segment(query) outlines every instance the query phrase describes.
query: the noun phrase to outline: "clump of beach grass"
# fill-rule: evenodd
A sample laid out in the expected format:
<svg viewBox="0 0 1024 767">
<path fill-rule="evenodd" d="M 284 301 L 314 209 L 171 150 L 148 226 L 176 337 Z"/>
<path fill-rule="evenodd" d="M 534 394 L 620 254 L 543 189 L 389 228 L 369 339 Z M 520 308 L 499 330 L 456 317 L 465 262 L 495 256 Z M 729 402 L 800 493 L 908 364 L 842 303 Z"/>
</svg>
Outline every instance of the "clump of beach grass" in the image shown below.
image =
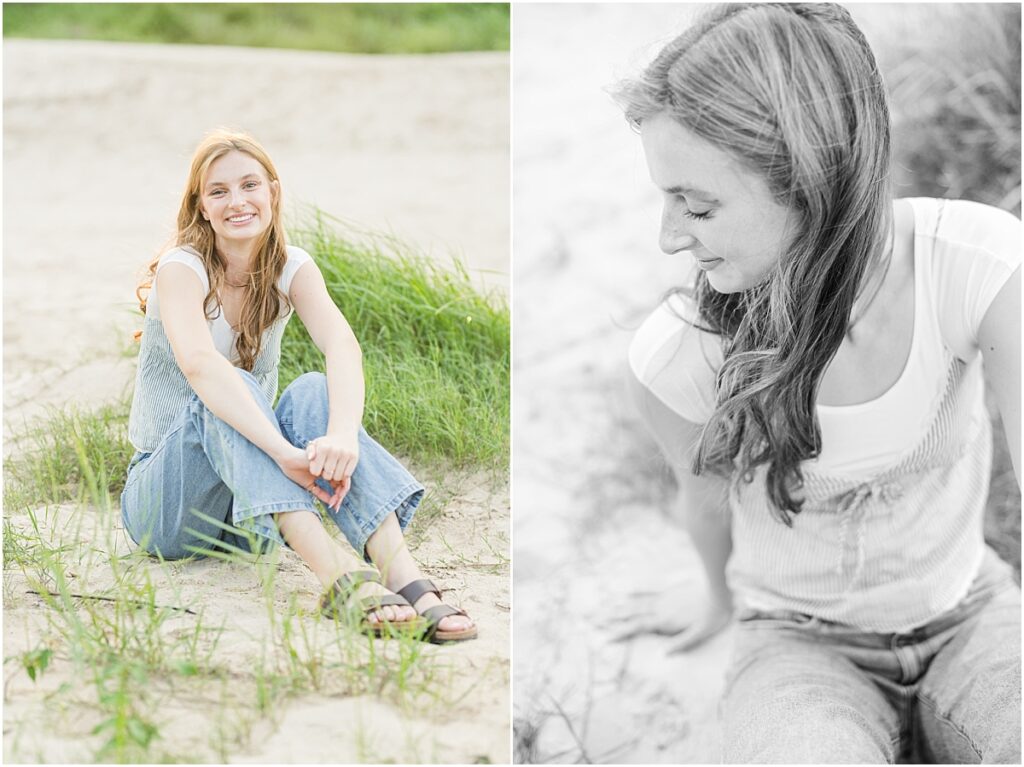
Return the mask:
<svg viewBox="0 0 1024 767">
<path fill-rule="evenodd" d="M 367 405 L 363 424 L 386 447 L 424 463 L 449 462 L 457 466 L 507 466 L 509 443 L 510 321 L 506 300 L 497 293 L 481 294 L 460 261 L 445 267 L 392 238 L 351 229 L 345 237 L 344 223 L 315 211 L 309 225 L 292 229 L 292 241 L 308 250 L 319 265 L 331 295 L 353 327 L 362 346 L 367 386 Z M 306 370 L 323 370 L 322 358 L 299 322 L 291 322 L 283 342 L 281 378 L 282 387 Z"/>
<path fill-rule="evenodd" d="M 927 196 L 970 199 L 990 204 L 1020 215 L 1021 137 L 1021 5 L 980 3 L 972 4 L 866 7 L 862 11 L 870 41 L 876 50 L 890 92 L 893 111 L 898 196 Z"/>
</svg>

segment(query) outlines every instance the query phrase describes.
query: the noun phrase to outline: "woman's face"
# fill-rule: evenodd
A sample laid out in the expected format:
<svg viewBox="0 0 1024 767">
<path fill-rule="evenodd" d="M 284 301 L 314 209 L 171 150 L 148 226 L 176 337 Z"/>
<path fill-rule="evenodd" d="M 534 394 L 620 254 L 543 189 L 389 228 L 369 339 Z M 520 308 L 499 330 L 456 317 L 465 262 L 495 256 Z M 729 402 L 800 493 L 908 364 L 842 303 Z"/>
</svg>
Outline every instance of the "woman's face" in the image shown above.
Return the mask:
<svg viewBox="0 0 1024 767">
<path fill-rule="evenodd" d="M 642 121 L 641 136 L 651 179 L 662 190 L 664 202 L 659 245 L 666 254 L 686 252 L 707 275 L 710 285 L 721 294 L 746 290 L 762 282 L 779 258 L 785 244 L 789 209 L 777 203 L 763 179 L 749 172 L 729 155 L 696 136 L 667 114 L 661 113 Z"/>
<path fill-rule="evenodd" d="M 272 218 L 272 201 L 278 187 L 277 182 L 269 180 L 263 167 L 258 160 L 246 153 L 234 150 L 217 159 L 211 164 L 202 185 L 200 197 L 200 212 L 211 224 L 219 245 L 240 245 L 258 238 L 269 228 Z"/>
</svg>

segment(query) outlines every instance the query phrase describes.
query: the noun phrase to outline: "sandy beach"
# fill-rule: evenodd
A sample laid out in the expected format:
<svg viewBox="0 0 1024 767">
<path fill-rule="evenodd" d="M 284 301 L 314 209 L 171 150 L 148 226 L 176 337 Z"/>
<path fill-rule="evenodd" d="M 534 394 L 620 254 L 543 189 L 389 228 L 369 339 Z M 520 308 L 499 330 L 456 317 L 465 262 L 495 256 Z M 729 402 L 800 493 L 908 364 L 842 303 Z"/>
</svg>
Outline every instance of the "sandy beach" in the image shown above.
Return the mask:
<svg viewBox="0 0 1024 767">
<path fill-rule="evenodd" d="M 137 274 L 170 237 L 191 150 L 206 130 L 223 125 L 248 129 L 264 142 L 281 176 L 289 220 L 298 222 L 309 204 L 363 228 L 392 234 L 442 262 L 459 256 L 481 288 L 507 292 L 509 285 L 509 55 L 363 56 L 233 48 L 4 40 L 4 400 L 5 454 L 18 449 L 11 436 L 51 408 L 96 406 L 122 397 L 134 381 L 131 333 L 140 326 L 134 296 Z M 202 637 L 217 675 L 200 687 L 178 676 L 156 677 L 141 704 L 160 712 L 161 729 L 151 758 L 241 762 L 507 762 L 509 758 L 509 497 L 506 479 L 480 474 L 429 476 L 424 478 L 440 509 L 414 527 L 411 541 L 427 575 L 449 589 L 448 599 L 467 608 L 481 627 L 479 640 L 452 647 L 421 646 L 405 690 L 389 690 L 387 680 L 351 680 L 344 653 L 356 652 L 365 663 L 366 646 L 340 648 L 315 613 L 317 582 L 291 552 L 281 552 L 263 569 L 209 560 L 185 564 L 144 563 L 135 576 L 155 585 L 161 606 L 177 612 L 154 632 L 173 648 L 198 615 L 219 630 L 216 641 Z M 36 682 L 18 664 L 5 665 L 4 761 L 91 762 L 103 737 L 90 695 L 52 696 L 75 681 L 73 663 L 58 654 Z M 130 550 L 115 509 L 70 505 L 7 518 L 14 533 L 31 532 L 51 546 L 80 552 L 68 569 L 72 592 L 100 594 L 115 578 L 108 565 Z M 4 655 L 11 658 L 54 640 L 53 614 L 24 572 L 7 570 L 4 579 Z M 293 658 L 316 678 L 268 712 L 257 707 L 253 679 L 278 678 L 284 670 L 264 668 L 261 652 L 291 638 L 269 615 L 296 599 L 303 617 L 293 628 L 306 642 Z M 383 647 L 382 658 L 403 650 Z"/>
</svg>

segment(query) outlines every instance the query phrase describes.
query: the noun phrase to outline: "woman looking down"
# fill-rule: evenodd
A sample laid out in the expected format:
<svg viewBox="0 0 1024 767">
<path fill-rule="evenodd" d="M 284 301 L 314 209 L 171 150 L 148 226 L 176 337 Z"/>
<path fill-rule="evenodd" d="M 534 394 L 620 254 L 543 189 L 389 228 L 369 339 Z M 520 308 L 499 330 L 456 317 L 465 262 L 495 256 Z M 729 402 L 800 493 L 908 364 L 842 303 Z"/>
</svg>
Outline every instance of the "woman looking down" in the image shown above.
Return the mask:
<svg viewBox="0 0 1024 767">
<path fill-rule="evenodd" d="M 719 631 L 735 613 L 739 631 L 720 709 L 726 762 L 892 763 L 916 743 L 925 758 L 941 762 L 1020 762 L 1020 592 L 1009 568 L 985 545 L 982 525 L 992 459 L 992 435 L 984 400 L 986 380 L 993 391 L 1020 483 L 1020 221 L 1006 212 L 970 201 L 892 198 L 890 122 L 885 89 L 870 47 L 846 10 L 834 4 L 770 3 L 717 6 L 662 50 L 640 79 L 623 84 L 618 95 L 629 120 L 639 131 L 651 178 L 663 195 L 660 249 L 694 267 L 692 278 L 671 294 L 638 331 L 630 351 L 633 388 L 643 417 L 679 481 L 678 509 L 700 553 L 711 588 L 707 609 L 682 635 L 686 649 Z"/>
</svg>

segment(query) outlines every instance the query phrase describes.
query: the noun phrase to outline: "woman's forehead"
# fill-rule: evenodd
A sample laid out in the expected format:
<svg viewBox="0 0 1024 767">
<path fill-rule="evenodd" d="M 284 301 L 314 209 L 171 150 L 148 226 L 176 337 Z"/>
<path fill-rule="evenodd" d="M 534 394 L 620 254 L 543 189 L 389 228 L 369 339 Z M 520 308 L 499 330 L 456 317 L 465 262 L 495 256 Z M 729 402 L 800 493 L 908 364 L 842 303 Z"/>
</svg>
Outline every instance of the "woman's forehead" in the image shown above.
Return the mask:
<svg viewBox="0 0 1024 767">
<path fill-rule="evenodd" d="M 688 194 L 712 201 L 724 194 L 749 186 L 751 180 L 743 167 L 730 155 L 693 133 L 669 115 L 662 113 L 646 119 L 641 125 L 641 137 L 652 181 L 665 192 Z"/>
<path fill-rule="evenodd" d="M 227 183 L 241 180 L 248 176 L 266 177 L 266 172 L 262 165 L 255 157 L 239 150 L 233 149 L 210 163 L 204 176 L 204 186 L 216 183 Z"/>
</svg>

